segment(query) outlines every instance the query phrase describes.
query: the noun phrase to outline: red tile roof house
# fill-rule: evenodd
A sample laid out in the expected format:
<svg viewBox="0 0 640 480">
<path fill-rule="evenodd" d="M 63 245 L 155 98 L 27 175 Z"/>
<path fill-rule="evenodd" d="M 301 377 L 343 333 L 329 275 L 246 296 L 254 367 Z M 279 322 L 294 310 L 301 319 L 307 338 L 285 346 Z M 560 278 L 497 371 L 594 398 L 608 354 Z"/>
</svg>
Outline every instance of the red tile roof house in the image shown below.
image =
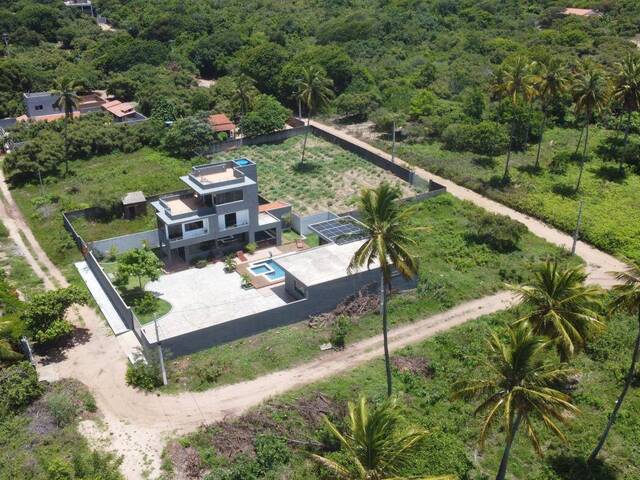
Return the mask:
<svg viewBox="0 0 640 480">
<path fill-rule="evenodd" d="M 224 114 L 213 114 L 208 117 L 209 124 L 215 133 L 225 133 L 228 135 L 228 139 L 232 139 L 234 136 L 236 125 Z"/>
<path fill-rule="evenodd" d="M 122 102 L 118 100 L 112 100 L 103 104 L 101 108 L 111 114 L 116 122 L 126 122 L 145 119 L 145 117 L 138 113 L 135 109 L 135 104 L 130 102 Z"/>
</svg>

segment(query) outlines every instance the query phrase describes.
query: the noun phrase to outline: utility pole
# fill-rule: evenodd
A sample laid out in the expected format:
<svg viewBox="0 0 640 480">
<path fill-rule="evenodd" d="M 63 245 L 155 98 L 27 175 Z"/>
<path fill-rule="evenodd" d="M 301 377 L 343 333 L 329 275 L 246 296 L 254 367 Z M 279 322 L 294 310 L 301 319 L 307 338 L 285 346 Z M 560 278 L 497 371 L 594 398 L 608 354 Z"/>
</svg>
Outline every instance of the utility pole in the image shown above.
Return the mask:
<svg viewBox="0 0 640 480">
<path fill-rule="evenodd" d="M 161 368 L 162 377 L 163 385 L 165 386 L 168 384 L 166 371 L 163 357 L 163 353 L 159 336 L 158 332 L 157 319 L 157 313 L 154 317 L 154 324 L 155 330 L 158 349 L 158 355 Z"/>
<path fill-rule="evenodd" d="M 392 142 L 392 151 L 391 162 L 394 163 L 395 159 L 395 154 L 396 134 L 396 122 L 394 119 L 393 123 Z"/>
<path fill-rule="evenodd" d="M 3 33 L 2 35 L 2 39 L 4 43 L 5 47 L 5 56 L 8 57 L 9 55 L 9 34 L 7 33 Z"/>
<path fill-rule="evenodd" d="M 302 117 L 301 104 L 301 100 L 299 96 L 298 99 L 298 118 L 301 119 Z"/>
<path fill-rule="evenodd" d="M 571 252 L 573 256 L 574 254 L 575 256 L 576 249 L 582 218 L 582 216 L 584 200 L 580 200 L 579 207 L 578 216 L 577 220 L 576 227 L 573 237 L 573 243 Z"/>
</svg>

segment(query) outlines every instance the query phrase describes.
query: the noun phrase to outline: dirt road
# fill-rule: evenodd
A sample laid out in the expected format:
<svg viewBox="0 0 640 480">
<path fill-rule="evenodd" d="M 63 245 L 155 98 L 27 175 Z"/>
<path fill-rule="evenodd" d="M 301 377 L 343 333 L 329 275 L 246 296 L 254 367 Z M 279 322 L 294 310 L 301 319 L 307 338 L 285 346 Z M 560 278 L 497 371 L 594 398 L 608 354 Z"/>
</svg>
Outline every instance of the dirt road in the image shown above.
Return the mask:
<svg viewBox="0 0 640 480">
<path fill-rule="evenodd" d="M 138 392 L 124 385 L 126 358 L 117 341 L 99 314 L 87 306 L 78 309 L 79 325 L 86 329 L 85 340 L 65 352 L 64 358 L 51 363 L 42 358 L 38 369 L 42 378 L 53 380 L 65 377 L 75 378 L 86 384 L 95 395 L 98 407 L 104 416 L 104 424 L 84 423 L 82 429 L 94 442 L 124 455 L 122 470 L 128 480 L 136 480 L 158 473 L 163 439 L 170 435 L 190 431 L 202 424 L 240 413 L 273 396 L 345 371 L 382 355 L 381 337 L 374 337 L 354 344 L 344 351 L 325 353 L 314 361 L 249 381 L 217 388 L 205 392 L 160 396 Z M 501 292 L 494 295 L 462 304 L 446 312 L 394 329 L 390 333 L 390 349 L 396 350 L 475 318 L 507 308 L 515 302 L 511 293 Z M 0 188 L 3 198 L 0 214 L 14 241 L 23 250 L 26 259 L 48 288 L 67 285 L 64 276 L 50 261 L 31 233 L 2 178 Z M 416 168 L 419 175 L 445 185 L 452 194 L 494 212 L 504 214 L 525 224 L 533 233 L 557 245 L 568 246 L 572 240 L 569 236 L 540 222 L 442 178 Z M 625 266 L 614 258 L 581 242 L 577 252 L 587 261 L 590 281 L 606 287 L 614 282 L 605 272 L 622 270 Z M 387 154 L 346 134 L 349 139 L 389 158 Z M 345 136 L 342 132 L 313 122 L 317 126 L 328 129 L 336 135 Z M 22 240 L 21 231 L 28 244 Z"/>
</svg>

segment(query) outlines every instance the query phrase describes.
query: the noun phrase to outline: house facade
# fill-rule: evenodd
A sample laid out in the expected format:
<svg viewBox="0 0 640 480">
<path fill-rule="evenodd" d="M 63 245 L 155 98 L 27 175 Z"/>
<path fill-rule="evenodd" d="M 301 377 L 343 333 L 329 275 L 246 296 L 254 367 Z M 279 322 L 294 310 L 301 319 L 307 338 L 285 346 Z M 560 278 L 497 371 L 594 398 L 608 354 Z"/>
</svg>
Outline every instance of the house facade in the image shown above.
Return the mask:
<svg viewBox="0 0 640 480">
<path fill-rule="evenodd" d="M 161 250 L 169 261 L 178 260 L 189 262 L 199 258 L 215 257 L 241 249 L 249 243 L 265 241 L 271 241 L 278 245 L 282 243 L 282 227 L 281 220 L 267 211 L 260 211 L 256 164 L 248 159 L 242 158 L 234 160 L 197 166 L 193 167 L 190 173 L 180 179 L 190 188 L 184 192 L 163 196 L 151 203 L 156 212 L 159 242 Z"/>
</svg>

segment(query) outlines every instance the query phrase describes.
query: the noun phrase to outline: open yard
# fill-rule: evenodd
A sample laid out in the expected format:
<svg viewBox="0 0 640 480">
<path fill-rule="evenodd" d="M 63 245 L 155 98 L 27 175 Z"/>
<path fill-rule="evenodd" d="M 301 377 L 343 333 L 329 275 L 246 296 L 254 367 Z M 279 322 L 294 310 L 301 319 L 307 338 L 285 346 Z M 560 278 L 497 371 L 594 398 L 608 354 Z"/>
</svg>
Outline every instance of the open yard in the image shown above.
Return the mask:
<svg viewBox="0 0 640 480">
<path fill-rule="evenodd" d="M 293 478 L 299 480 L 326 478 L 308 456 L 308 451 L 327 453 L 336 449 L 322 422 L 322 413 L 343 426 L 346 402 L 362 394 L 377 401 L 383 400 L 385 392 L 384 363 L 380 358 L 348 373 L 274 399 L 236 419 L 216 423 L 171 443 L 165 451 L 165 467 L 177 473 L 188 469 L 201 472 L 193 478 L 205 478 L 207 472 L 214 472 L 209 478 Z M 392 355 L 395 390 L 405 407 L 406 418 L 431 432 L 411 462 L 398 473 L 405 476 L 450 474 L 459 479 L 494 479 L 504 445 L 504 432 L 499 428 L 492 429 L 483 451 L 479 451 L 477 442 L 482 418 L 472 415 L 477 403 L 451 399 L 453 385 L 460 379 L 482 379 L 489 371 L 484 362 L 487 353 L 486 338 L 490 330 L 502 328 L 523 313 L 515 310 L 481 318 Z M 584 461 L 593 447 L 620 390 L 623 374 L 631 356 L 633 336 L 626 333 L 637 328 L 634 317 L 618 316 L 613 318 L 607 331 L 588 345 L 587 352 L 576 357 L 570 365 L 580 371 L 571 393 L 581 412 L 562 427 L 568 441 L 567 446 L 545 432 L 540 440 L 545 456 L 537 457 L 523 429 L 516 438 L 510 460 L 508 478 L 534 480 L 623 480 L 640 478 L 640 396 L 632 390 L 628 396 L 601 456 L 589 474 Z M 265 464 L 264 439 L 270 439 L 270 445 L 282 445 L 279 461 Z M 257 464 L 264 466 L 259 475 L 250 477 L 248 473 Z M 189 458 L 189 462 L 170 460 Z"/>
<path fill-rule="evenodd" d="M 295 211 L 304 214 L 329 210 L 339 212 L 353 210 L 358 195 L 363 187 L 374 187 L 383 181 L 398 185 L 403 191 L 403 197 L 415 193 L 411 187 L 390 173 L 373 165 L 360 157 L 322 139 L 309 135 L 304 165 L 300 165 L 303 137 L 297 136 L 278 144 L 245 147 L 215 155 L 212 160 L 232 159 L 245 156 L 257 163 L 260 194 L 270 200 L 283 200 L 292 204 Z"/>
<path fill-rule="evenodd" d="M 464 301 L 480 297 L 503 289 L 505 282 L 517 283 L 527 278 L 530 265 L 552 255 L 565 255 L 561 251 L 529 233 L 523 236 L 517 250 L 501 253 L 474 238 L 482 212 L 479 208 L 446 194 L 420 203 L 415 213 L 413 225 L 428 228 L 415 232 L 416 244 L 415 251 L 420 261 L 419 284 L 415 292 L 392 297 L 389 307 L 391 326 L 413 321 L 449 308 Z M 262 374 L 309 360 L 320 352 L 320 345 L 328 341 L 332 332 L 332 326 L 310 328 L 306 321 L 295 325 L 276 329 L 245 339 L 169 361 L 169 390 L 183 389 L 194 390 L 206 389 L 216 384 L 227 383 L 253 378 Z M 351 320 L 346 343 L 380 333 L 380 320 L 378 314 L 373 313 Z"/>
<path fill-rule="evenodd" d="M 594 127 L 590 132 L 590 162 L 586 165 L 580 195 L 573 194 L 580 168 L 577 163 L 567 163 L 565 173 L 552 173 L 548 167 L 554 156 L 560 152 L 574 152 L 579 134 L 578 130 L 555 128 L 545 133 L 541 156 L 542 171 L 536 172 L 530 168 L 534 165 L 537 146 L 531 146 L 527 152 L 517 152 L 512 156 L 511 184 L 503 188 L 493 186 L 492 179 L 500 177 L 504 170 L 504 155 L 493 161 L 479 158 L 474 154 L 445 151 L 438 142 L 418 144 L 399 144 L 398 155 L 405 160 L 484 194 L 517 209 L 535 216 L 567 232 L 572 232 L 576 225 L 579 201 L 584 199 L 584 212 L 582 226 L 582 238 L 600 248 L 618 256 L 640 261 L 640 174 L 627 170 L 627 177 L 619 177 L 617 163 L 602 161 L 598 147 L 602 141 L 615 133 Z M 390 143 L 378 141 L 378 145 L 390 151 Z"/>
</svg>

